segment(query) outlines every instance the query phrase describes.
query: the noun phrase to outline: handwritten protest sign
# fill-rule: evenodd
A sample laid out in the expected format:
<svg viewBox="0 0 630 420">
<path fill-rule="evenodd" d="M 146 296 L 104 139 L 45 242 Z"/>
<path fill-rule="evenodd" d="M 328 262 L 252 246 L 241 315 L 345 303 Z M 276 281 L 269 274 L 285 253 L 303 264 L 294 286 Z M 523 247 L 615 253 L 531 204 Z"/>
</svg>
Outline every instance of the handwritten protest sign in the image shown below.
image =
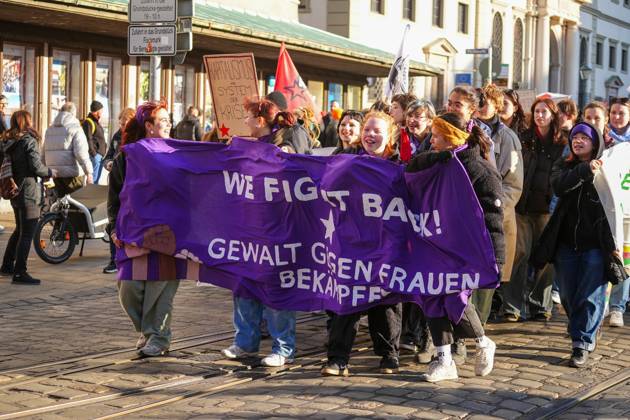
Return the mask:
<svg viewBox="0 0 630 420">
<path fill-rule="evenodd" d="M 253 53 L 235 54 L 205 55 L 204 62 L 209 83 L 215 112 L 219 138 L 226 139 L 235 136 L 250 136 L 250 132 L 244 122 L 245 114 L 243 104 L 244 98 L 258 95 L 258 83 Z"/>
</svg>

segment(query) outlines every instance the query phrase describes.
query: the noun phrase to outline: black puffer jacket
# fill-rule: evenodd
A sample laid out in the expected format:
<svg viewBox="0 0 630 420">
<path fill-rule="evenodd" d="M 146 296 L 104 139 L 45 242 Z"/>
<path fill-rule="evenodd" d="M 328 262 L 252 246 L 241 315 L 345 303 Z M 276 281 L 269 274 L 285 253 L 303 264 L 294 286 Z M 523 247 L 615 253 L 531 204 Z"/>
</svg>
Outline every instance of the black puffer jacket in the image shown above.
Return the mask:
<svg viewBox="0 0 630 420">
<path fill-rule="evenodd" d="M 505 243 L 503 229 L 503 213 L 501 199 L 502 195 L 501 178 L 494 166 L 481 156 L 479 147 L 475 146 L 457 152 L 457 156 L 462 163 L 467 173 L 484 214 L 484 221 L 491 238 L 497 263 L 501 267 L 505 262 Z M 435 157 L 439 154 L 447 154 L 451 152 L 423 152 L 412 159 L 407 166 L 406 172 L 416 172 L 432 166 L 436 163 Z"/>
<path fill-rule="evenodd" d="M 12 162 L 12 166 L 13 178 L 20 189 L 19 194 L 11 200 L 12 207 L 26 207 L 28 218 L 33 218 L 38 217 L 41 198 L 41 192 L 37 182 L 37 177 L 52 177 L 52 171 L 42 163 L 38 142 L 32 134 L 26 133 L 18 139 L 11 138 L 3 140 L 0 155 L 0 163 L 4 160 L 5 155 L 10 155 Z"/>
<path fill-rule="evenodd" d="M 561 157 L 565 146 L 564 142 L 555 145 L 549 135 L 546 139 L 539 139 L 534 129 L 526 130 L 521 136 L 521 140 L 524 171 L 524 176 L 522 194 L 516 206 L 516 211 L 520 214 L 524 215 L 531 214 L 548 214 L 551 201 L 553 194 L 551 184 L 551 173 L 555 161 Z"/>
<path fill-rule="evenodd" d="M 120 194 L 122 190 L 126 173 L 126 158 L 123 152 L 120 152 L 114 158 L 112 168 L 109 175 L 108 186 L 108 193 L 107 208 L 109 225 L 108 226 L 108 232 L 112 232 L 115 231 L 116 223 L 120 207 Z"/>
</svg>

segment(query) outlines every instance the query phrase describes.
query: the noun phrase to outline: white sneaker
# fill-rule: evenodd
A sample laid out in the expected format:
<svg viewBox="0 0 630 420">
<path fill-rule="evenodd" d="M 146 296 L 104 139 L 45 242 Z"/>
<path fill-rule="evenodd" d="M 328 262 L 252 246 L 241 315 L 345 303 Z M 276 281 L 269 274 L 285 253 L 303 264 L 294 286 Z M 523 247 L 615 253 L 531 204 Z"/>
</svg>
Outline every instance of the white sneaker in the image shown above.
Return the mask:
<svg viewBox="0 0 630 420">
<path fill-rule="evenodd" d="M 616 311 L 612 311 L 610 314 L 609 326 L 614 327 L 623 327 L 624 325 L 624 321 L 622 312 Z"/>
<path fill-rule="evenodd" d="M 233 344 L 227 348 L 222 350 L 221 353 L 226 357 L 230 359 L 235 359 L 247 357 L 256 356 L 258 352 L 248 352 L 242 349 L 238 345 Z"/>
<path fill-rule="evenodd" d="M 489 343 L 485 347 L 481 347 L 477 349 L 475 364 L 475 374 L 478 376 L 485 376 L 489 374 L 493 369 L 494 357 L 496 349 L 496 344 L 488 338 L 487 339 Z"/>
<path fill-rule="evenodd" d="M 429 382 L 437 382 L 447 380 L 453 380 L 458 379 L 458 375 L 456 366 L 453 360 L 448 364 L 444 363 L 442 359 L 436 357 L 429 365 L 427 373 L 421 375 L 420 379 Z"/>
<path fill-rule="evenodd" d="M 278 354 L 274 353 L 266 357 L 261 360 L 261 365 L 269 367 L 280 367 L 286 364 L 290 364 L 294 362 L 294 358 L 288 358 Z"/>
<path fill-rule="evenodd" d="M 561 304 L 561 301 L 560 296 L 558 291 L 552 291 L 551 294 L 551 299 L 554 304 Z"/>
</svg>

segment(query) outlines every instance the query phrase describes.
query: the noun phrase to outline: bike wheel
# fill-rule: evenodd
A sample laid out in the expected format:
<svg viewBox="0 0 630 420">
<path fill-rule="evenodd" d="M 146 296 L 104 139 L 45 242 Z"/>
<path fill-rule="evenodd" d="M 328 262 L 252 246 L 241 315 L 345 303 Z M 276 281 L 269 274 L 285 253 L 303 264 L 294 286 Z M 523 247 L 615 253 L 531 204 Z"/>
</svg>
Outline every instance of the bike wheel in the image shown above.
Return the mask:
<svg viewBox="0 0 630 420">
<path fill-rule="evenodd" d="M 76 232 L 71 222 L 67 219 L 64 221 L 63 215 L 58 213 L 49 213 L 40 218 L 36 226 L 33 242 L 34 247 L 37 254 L 42 260 L 50 264 L 58 264 L 63 262 L 70 258 L 78 241 Z"/>
</svg>

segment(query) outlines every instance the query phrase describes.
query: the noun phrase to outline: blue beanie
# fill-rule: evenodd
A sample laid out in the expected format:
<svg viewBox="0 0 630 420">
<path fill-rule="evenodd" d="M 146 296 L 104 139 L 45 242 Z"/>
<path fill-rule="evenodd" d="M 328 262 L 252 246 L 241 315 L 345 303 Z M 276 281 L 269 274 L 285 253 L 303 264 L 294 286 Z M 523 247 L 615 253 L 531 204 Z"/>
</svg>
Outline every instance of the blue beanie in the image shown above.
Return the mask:
<svg viewBox="0 0 630 420">
<path fill-rule="evenodd" d="M 582 122 L 575 125 L 571 130 L 569 136 L 570 141 L 572 141 L 575 134 L 580 133 L 584 134 L 590 139 L 593 144 L 596 144 L 599 136 L 595 128 L 590 125 Z"/>
</svg>

